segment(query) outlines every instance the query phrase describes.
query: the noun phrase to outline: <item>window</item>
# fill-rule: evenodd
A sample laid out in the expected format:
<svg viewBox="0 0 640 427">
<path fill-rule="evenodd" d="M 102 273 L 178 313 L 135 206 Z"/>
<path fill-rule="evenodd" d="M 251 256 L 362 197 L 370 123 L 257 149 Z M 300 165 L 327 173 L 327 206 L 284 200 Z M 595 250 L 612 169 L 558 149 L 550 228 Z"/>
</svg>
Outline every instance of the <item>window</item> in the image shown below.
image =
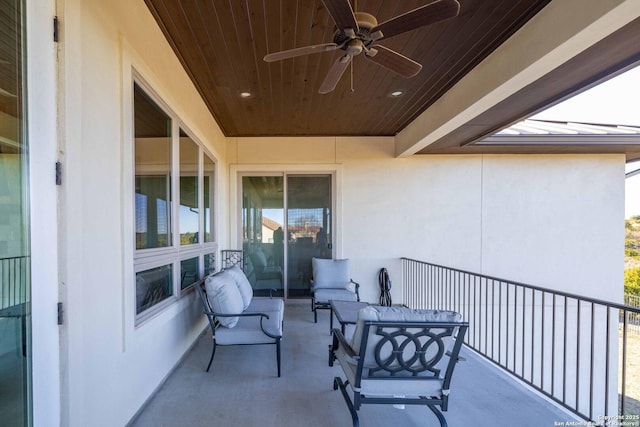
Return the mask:
<svg viewBox="0 0 640 427">
<path fill-rule="evenodd" d="M 179 212 L 180 244 L 183 245 L 198 243 L 199 239 L 198 185 L 199 153 L 199 149 L 196 143 L 180 128 L 180 208 Z"/>
<path fill-rule="evenodd" d="M 215 163 L 209 156 L 205 154 L 203 161 L 204 165 L 203 170 L 204 174 L 203 179 L 204 207 L 204 242 L 211 242 L 215 241 L 213 231 L 214 220 L 213 219 L 214 181 Z"/>
<path fill-rule="evenodd" d="M 178 298 L 194 283 L 205 275 L 215 271 L 215 256 L 217 249 L 214 231 L 215 161 L 204 149 L 202 145 L 180 124 L 180 119 L 158 100 L 142 82 L 135 82 L 133 86 L 134 118 L 134 205 L 135 251 L 134 260 L 136 296 L 135 308 L 137 324 Z"/>
<path fill-rule="evenodd" d="M 171 192 L 171 120 L 137 85 L 134 93 L 135 115 L 135 158 L 136 170 L 135 181 L 136 249 L 166 247 L 171 245 L 171 214 L 170 210 Z"/>
<path fill-rule="evenodd" d="M 173 295 L 172 272 L 172 265 L 161 266 L 136 273 L 136 314 L 140 314 L 149 308 L 170 297 Z"/>
<path fill-rule="evenodd" d="M 181 261 L 181 277 L 180 288 L 184 289 L 191 285 L 199 279 L 199 257 L 194 257 L 196 258 L 191 258 Z"/>
</svg>

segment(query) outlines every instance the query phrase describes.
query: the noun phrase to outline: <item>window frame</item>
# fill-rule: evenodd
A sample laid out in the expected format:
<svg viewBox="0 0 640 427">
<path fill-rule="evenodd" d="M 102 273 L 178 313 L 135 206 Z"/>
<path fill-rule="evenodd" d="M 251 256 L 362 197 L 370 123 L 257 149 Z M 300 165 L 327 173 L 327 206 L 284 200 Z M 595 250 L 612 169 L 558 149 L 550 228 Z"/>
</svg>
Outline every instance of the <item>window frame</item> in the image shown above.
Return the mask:
<svg viewBox="0 0 640 427">
<path fill-rule="evenodd" d="M 196 135 L 140 74 L 133 69 L 130 87 L 131 95 L 131 116 L 132 126 L 130 150 L 132 161 L 131 170 L 124 172 L 130 174 L 131 186 L 127 186 L 132 205 L 124 206 L 125 217 L 130 219 L 132 234 L 129 240 L 133 257 L 133 268 L 131 282 L 133 286 L 133 305 L 126 310 L 133 310 L 134 326 L 137 328 L 194 290 L 194 282 L 181 289 L 181 261 L 198 257 L 198 278 L 204 277 L 206 257 L 213 253 L 213 267 L 215 271 L 218 255 L 217 233 L 215 229 L 217 222 L 216 202 L 219 167 L 218 159 L 210 152 Z M 136 86 L 171 120 L 170 145 L 171 158 L 170 165 L 170 205 L 169 209 L 171 216 L 169 223 L 171 234 L 171 244 L 164 247 L 138 249 L 136 239 L 136 190 L 135 186 L 137 167 L 135 159 L 136 139 L 135 128 L 136 108 L 134 98 Z M 180 134 L 181 130 L 195 144 L 198 151 L 197 177 L 198 193 L 198 243 L 180 245 L 180 179 L 181 175 L 180 152 Z M 172 265 L 172 295 L 137 314 L 136 278 L 139 273 L 166 265 Z M 210 203 L 211 241 L 205 242 L 204 169 L 204 160 L 206 156 L 211 161 L 213 168 L 209 185 L 210 193 Z"/>
</svg>

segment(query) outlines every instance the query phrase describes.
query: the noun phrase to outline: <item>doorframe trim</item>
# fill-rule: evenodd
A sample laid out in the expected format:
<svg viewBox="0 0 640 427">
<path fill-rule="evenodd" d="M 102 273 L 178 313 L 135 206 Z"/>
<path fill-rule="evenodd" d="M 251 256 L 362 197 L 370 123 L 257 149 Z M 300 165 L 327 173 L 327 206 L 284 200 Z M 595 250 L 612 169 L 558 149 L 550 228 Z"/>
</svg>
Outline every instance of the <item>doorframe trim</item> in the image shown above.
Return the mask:
<svg viewBox="0 0 640 427">
<path fill-rule="evenodd" d="M 26 65 L 26 90 L 25 99 L 27 107 L 26 129 L 29 154 L 28 160 L 31 273 L 31 366 L 32 417 L 30 425 L 61 425 L 61 406 L 65 404 L 61 395 L 60 328 L 57 323 L 57 303 L 59 299 L 59 278 L 58 191 L 53 173 L 58 158 L 58 120 L 62 120 L 64 113 L 58 113 L 59 102 L 57 47 L 50 33 L 56 10 L 56 1 L 23 0 L 22 4 L 25 8 L 23 22 L 26 26 L 26 46 L 24 50 Z"/>
</svg>

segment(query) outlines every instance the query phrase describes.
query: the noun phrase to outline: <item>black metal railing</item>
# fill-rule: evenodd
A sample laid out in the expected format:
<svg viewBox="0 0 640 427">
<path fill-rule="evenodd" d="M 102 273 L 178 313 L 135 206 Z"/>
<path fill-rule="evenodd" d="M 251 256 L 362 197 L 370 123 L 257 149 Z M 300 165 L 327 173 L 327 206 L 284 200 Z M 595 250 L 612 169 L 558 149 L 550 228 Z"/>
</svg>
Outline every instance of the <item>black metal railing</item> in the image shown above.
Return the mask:
<svg viewBox="0 0 640 427">
<path fill-rule="evenodd" d="M 30 274 L 29 263 L 29 257 L 11 257 L 9 258 L 0 258 L 0 310 L 21 305 L 29 300 L 28 287 L 29 280 L 28 275 Z"/>
<path fill-rule="evenodd" d="M 628 313 L 627 319 L 628 325 L 628 331 L 636 334 L 640 334 L 640 313 L 636 312 Z M 628 306 L 640 309 L 640 296 L 625 294 L 624 299 L 624 304 Z M 622 318 L 620 320 L 622 323 Z"/>
<path fill-rule="evenodd" d="M 404 304 L 414 308 L 428 308 L 454 310 L 461 313 L 470 326 L 465 341 L 467 346 L 543 394 L 584 419 L 600 424 L 632 418 L 640 412 L 640 396 L 628 396 L 629 385 L 640 381 L 637 372 L 630 372 L 629 356 L 640 349 L 631 348 L 629 333 L 630 326 L 640 314 L 639 308 L 599 300 L 406 258 L 402 258 Z"/>
</svg>

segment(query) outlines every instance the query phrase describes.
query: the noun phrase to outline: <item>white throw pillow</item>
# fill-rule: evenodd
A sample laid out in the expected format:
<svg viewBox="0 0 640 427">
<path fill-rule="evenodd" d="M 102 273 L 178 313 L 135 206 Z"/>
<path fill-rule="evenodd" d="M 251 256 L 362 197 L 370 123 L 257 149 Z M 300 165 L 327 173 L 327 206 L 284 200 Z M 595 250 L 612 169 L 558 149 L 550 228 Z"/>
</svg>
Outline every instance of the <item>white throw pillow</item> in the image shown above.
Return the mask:
<svg viewBox="0 0 640 427">
<path fill-rule="evenodd" d="M 222 272 L 208 277 L 205 281 L 205 287 L 208 299 L 212 309 L 217 314 L 230 314 L 241 313 L 244 309 L 243 299 L 232 275 Z M 239 319 L 238 317 L 217 317 L 218 321 L 225 327 L 232 328 L 236 325 Z"/>
<path fill-rule="evenodd" d="M 233 277 L 243 299 L 244 309 L 246 309 L 250 304 L 253 297 L 253 290 L 249 281 L 244 273 L 238 265 L 236 265 L 231 268 L 225 271 Z"/>
</svg>

